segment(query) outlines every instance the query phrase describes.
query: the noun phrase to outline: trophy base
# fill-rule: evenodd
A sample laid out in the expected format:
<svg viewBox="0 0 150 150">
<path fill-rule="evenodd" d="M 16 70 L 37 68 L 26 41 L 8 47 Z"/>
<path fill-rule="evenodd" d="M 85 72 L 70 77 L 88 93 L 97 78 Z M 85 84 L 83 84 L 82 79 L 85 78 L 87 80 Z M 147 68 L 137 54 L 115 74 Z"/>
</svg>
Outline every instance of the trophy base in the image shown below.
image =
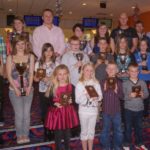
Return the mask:
<svg viewBox="0 0 150 150">
<path fill-rule="evenodd" d="M 20 96 L 26 96 L 26 92 L 24 92 L 20 94 L 22 95 Z"/>
</svg>

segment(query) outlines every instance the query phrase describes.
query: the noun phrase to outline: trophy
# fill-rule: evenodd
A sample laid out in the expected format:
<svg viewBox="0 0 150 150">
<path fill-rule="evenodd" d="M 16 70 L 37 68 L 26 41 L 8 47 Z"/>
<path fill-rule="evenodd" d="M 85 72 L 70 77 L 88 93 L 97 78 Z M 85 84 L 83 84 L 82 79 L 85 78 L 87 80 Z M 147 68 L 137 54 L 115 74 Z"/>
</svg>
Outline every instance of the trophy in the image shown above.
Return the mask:
<svg viewBox="0 0 150 150">
<path fill-rule="evenodd" d="M 141 93 L 140 95 L 141 90 L 141 86 L 133 86 L 132 88 L 132 92 L 135 92 L 136 93 L 136 97 L 141 97 Z"/>
<path fill-rule="evenodd" d="M 121 63 L 123 67 L 121 71 L 122 72 L 126 72 L 125 69 L 126 58 L 127 60 L 126 55 L 127 54 L 119 54 L 120 62 Z"/>
<path fill-rule="evenodd" d="M 83 53 L 78 53 L 77 52 L 76 57 L 78 61 L 82 61 L 84 56 Z M 80 74 L 81 68 L 81 67 L 79 67 L 78 71 Z"/>
<path fill-rule="evenodd" d="M 114 77 L 110 77 L 108 78 L 107 79 L 106 84 L 106 88 L 109 89 L 115 89 L 116 85 L 116 78 Z"/>
<path fill-rule="evenodd" d="M 89 85 L 90 86 L 85 86 L 85 88 L 87 92 L 90 97 L 90 98 L 94 98 L 99 97 L 97 92 L 93 86 Z"/>
<path fill-rule="evenodd" d="M 36 74 L 37 78 L 41 79 L 46 77 L 46 69 L 39 68 L 38 67 L 37 72 Z"/>
<path fill-rule="evenodd" d="M 147 54 L 141 54 L 141 57 L 142 61 L 146 61 L 147 59 Z M 148 70 L 147 66 L 142 66 L 142 70 Z"/>
<path fill-rule="evenodd" d="M 25 63 L 16 63 L 15 66 L 16 64 L 16 68 L 19 74 L 20 78 L 20 84 L 21 88 L 20 86 L 21 94 L 21 96 L 25 96 L 26 94 L 25 90 L 24 89 L 23 75 L 25 71 L 27 68 L 27 64 Z"/>
<path fill-rule="evenodd" d="M 100 52 L 99 57 L 99 59 L 103 62 L 101 63 L 105 63 L 106 57 L 106 52 Z"/>
<path fill-rule="evenodd" d="M 80 48 L 79 48 L 82 52 L 84 50 L 87 44 L 87 41 L 86 40 L 82 40 L 81 42 L 80 40 Z"/>
<path fill-rule="evenodd" d="M 69 104 L 69 100 L 73 99 L 72 98 L 71 93 L 62 93 L 61 95 L 61 99 L 60 103 L 63 107 L 64 106 Z"/>
</svg>

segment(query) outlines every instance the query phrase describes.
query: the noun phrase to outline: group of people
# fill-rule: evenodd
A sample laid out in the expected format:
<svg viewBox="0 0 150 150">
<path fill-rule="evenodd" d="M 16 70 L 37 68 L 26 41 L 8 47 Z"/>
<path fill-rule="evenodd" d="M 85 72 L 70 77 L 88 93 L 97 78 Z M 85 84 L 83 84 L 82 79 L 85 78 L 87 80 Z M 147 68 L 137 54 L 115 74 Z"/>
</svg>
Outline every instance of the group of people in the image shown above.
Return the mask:
<svg viewBox="0 0 150 150">
<path fill-rule="evenodd" d="M 61 140 L 64 139 L 64 144 L 65 150 L 70 150 L 69 143 L 73 128 L 77 129 L 76 132 L 80 132 L 80 137 L 83 150 L 92 150 L 96 124 L 99 116 L 101 114 L 103 126 L 100 136 L 100 141 L 104 150 L 119 150 L 123 149 L 128 150 L 132 147 L 132 128 L 134 128 L 135 134 L 135 147 L 140 150 L 147 150 L 142 138 L 142 132 L 143 114 L 146 118 L 148 116 L 150 76 L 150 52 L 149 54 L 150 39 L 143 31 L 144 26 L 141 21 L 136 22 L 135 28 L 127 26 L 128 18 L 126 13 L 122 13 L 119 18 L 120 26 L 112 31 L 110 36 L 106 24 L 102 23 L 97 29 L 97 33 L 91 41 L 87 41 L 86 37 L 84 37 L 84 29 L 82 24 L 78 23 L 73 26 L 73 36 L 70 37 L 69 42 L 65 44 L 63 31 L 52 23 L 53 19 L 53 12 L 49 9 L 45 9 L 42 14 L 43 24 L 35 29 L 32 36 L 27 32 L 24 31 L 24 21 L 18 17 L 15 18 L 13 23 L 14 31 L 8 34 L 6 42 L 6 51 L 2 36 L 0 40 L 1 47 L 0 51 L 1 57 L 0 88 L 3 88 L 3 81 L 6 76 L 9 82 L 9 97 L 15 113 L 15 124 L 17 140 L 17 144 L 21 144 L 30 142 L 29 134 L 30 120 L 30 111 L 34 92 L 33 81 L 39 83 L 39 95 L 42 119 L 45 130 L 45 137 L 48 130 L 53 131 L 55 136 L 56 150 L 61 150 Z M 3 94 L 0 89 L 0 101 L 3 102 Z M 122 122 L 124 125 L 124 135 L 122 128 Z M 111 133 L 113 133 L 113 139 L 111 142 Z"/>
</svg>

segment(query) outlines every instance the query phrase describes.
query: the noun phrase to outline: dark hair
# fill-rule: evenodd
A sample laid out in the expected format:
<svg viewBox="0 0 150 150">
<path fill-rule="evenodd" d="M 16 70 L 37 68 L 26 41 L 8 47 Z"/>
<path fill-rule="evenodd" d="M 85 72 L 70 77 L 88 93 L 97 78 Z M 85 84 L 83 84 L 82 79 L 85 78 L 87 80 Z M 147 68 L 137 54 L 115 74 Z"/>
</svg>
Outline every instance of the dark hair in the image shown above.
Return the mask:
<svg viewBox="0 0 150 150">
<path fill-rule="evenodd" d="M 76 28 L 80 28 L 82 32 L 84 32 L 84 28 L 82 24 L 80 23 L 78 23 L 74 25 L 72 29 L 72 30 L 74 33 Z"/>
<path fill-rule="evenodd" d="M 143 42 L 147 42 L 146 43 L 148 47 L 148 38 L 147 40 L 144 36 L 139 42 L 139 43 Z"/>
<path fill-rule="evenodd" d="M 128 70 L 130 67 L 137 68 L 138 68 L 138 64 L 134 62 L 130 63 L 128 66 Z"/>
<path fill-rule="evenodd" d="M 107 42 L 108 45 L 109 43 L 109 42 L 107 38 L 105 37 L 101 37 L 100 36 L 99 41 L 102 41 L 103 40 Z"/>
<path fill-rule="evenodd" d="M 46 8 L 48 9 L 44 9 L 42 13 L 42 17 L 46 11 L 47 13 L 47 11 L 52 13 L 52 16 L 54 16 L 54 14 L 53 10 Z"/>
<path fill-rule="evenodd" d="M 97 27 L 96 34 L 94 38 L 94 41 L 95 45 L 98 43 L 100 38 L 101 38 L 99 34 L 99 28 L 102 26 L 106 26 L 108 28 L 105 22 L 101 22 L 101 24 Z M 109 32 L 107 31 L 105 35 L 106 40 L 107 38 L 108 44 L 109 42 Z"/>
<path fill-rule="evenodd" d="M 74 35 L 69 38 L 69 42 L 74 41 L 80 41 L 78 37 Z"/>
<path fill-rule="evenodd" d="M 135 22 L 135 28 L 137 24 L 142 24 L 140 25 L 144 26 L 144 23 L 141 21 L 139 20 Z"/>
<path fill-rule="evenodd" d="M 16 32 L 16 30 L 14 26 L 16 20 L 20 21 L 23 25 L 24 25 L 25 24 L 24 19 L 20 16 L 15 16 L 15 18 L 13 20 L 13 28 Z M 23 30 L 23 29 L 22 28 L 22 30 Z M 23 27 L 24 27 L 24 26 L 23 26 Z"/>
<path fill-rule="evenodd" d="M 12 44 L 12 55 L 16 55 L 17 54 L 17 50 L 16 47 L 17 43 L 21 41 L 25 42 L 25 45 L 27 41 L 25 37 L 21 35 L 17 35 L 14 40 Z M 30 51 L 26 45 L 25 48 L 24 54 L 29 54 L 30 52 Z"/>
<path fill-rule="evenodd" d="M 44 64 L 46 57 L 45 59 L 45 54 L 44 54 L 48 49 L 49 47 L 50 49 L 53 53 L 52 58 L 51 57 L 52 62 L 55 62 L 55 58 L 57 58 L 55 56 L 54 49 L 52 45 L 53 44 L 48 43 L 44 43 L 46 44 L 43 44 L 42 49 L 42 55 L 40 61 L 41 64 Z"/>
</svg>

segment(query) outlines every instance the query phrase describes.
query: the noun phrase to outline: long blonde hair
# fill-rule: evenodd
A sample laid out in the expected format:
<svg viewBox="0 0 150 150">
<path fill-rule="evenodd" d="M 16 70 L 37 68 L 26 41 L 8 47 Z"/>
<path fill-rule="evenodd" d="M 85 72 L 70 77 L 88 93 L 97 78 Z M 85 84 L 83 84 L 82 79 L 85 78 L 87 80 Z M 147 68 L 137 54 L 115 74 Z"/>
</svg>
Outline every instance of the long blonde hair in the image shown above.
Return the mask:
<svg viewBox="0 0 150 150">
<path fill-rule="evenodd" d="M 55 92 L 56 90 L 59 86 L 59 82 L 57 76 L 59 71 L 62 70 L 66 70 L 68 75 L 68 77 L 66 83 L 69 84 L 70 82 L 70 75 L 69 70 L 67 66 L 63 64 L 59 64 L 61 65 L 57 66 L 53 72 L 52 76 L 51 77 L 53 89 L 53 93 L 55 96 Z"/>
<path fill-rule="evenodd" d="M 96 78 L 95 77 L 95 71 L 93 63 L 89 62 L 89 63 L 84 64 L 82 67 L 79 79 L 80 82 L 84 82 L 85 80 L 83 72 L 86 67 L 89 66 L 93 69 L 92 81 L 93 80 L 96 82 L 98 82 Z"/>
</svg>

